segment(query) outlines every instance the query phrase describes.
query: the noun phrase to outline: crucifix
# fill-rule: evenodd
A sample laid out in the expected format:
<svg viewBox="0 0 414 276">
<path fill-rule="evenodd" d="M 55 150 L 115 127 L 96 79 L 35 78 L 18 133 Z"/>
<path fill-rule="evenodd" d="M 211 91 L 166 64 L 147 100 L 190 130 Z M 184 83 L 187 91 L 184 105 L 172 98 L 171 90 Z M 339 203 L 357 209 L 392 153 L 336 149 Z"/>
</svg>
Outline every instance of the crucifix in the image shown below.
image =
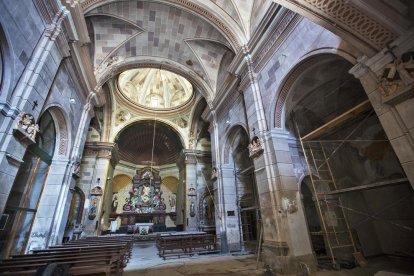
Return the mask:
<svg viewBox="0 0 414 276">
<path fill-rule="evenodd" d="M 36 99 L 33 103 L 32 111 L 33 110 L 38 106 L 38 103 Z"/>
</svg>

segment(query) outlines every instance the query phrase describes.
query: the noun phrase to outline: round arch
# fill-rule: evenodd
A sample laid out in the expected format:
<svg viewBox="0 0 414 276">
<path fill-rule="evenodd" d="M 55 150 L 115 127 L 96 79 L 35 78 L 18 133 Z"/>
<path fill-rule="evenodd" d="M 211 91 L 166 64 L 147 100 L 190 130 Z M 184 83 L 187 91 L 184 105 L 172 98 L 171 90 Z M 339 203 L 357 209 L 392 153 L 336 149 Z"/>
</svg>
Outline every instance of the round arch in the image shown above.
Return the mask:
<svg viewBox="0 0 414 276">
<path fill-rule="evenodd" d="M 233 124 L 226 133 L 225 136 L 225 141 L 224 146 L 222 152 L 222 159 L 224 164 L 231 164 L 231 157 L 230 159 L 231 151 L 231 146 L 232 146 L 237 135 L 241 133 L 246 135 L 247 141 L 248 144 L 249 142 L 249 136 L 245 126 L 244 126 L 240 124 Z M 247 149 L 247 144 L 246 147 Z"/>
<path fill-rule="evenodd" d="M 150 121 L 154 123 L 154 118 L 133 118 L 127 122 L 119 126 L 118 126 L 117 130 L 112 133 L 109 140 L 111 142 L 116 142 L 117 139 L 122 132 L 132 125 Z M 181 132 L 178 127 L 174 125 L 169 121 L 164 119 L 156 118 L 157 124 L 160 123 L 173 130 L 179 138 L 181 143 L 183 147 L 188 146 L 188 142 L 187 144 L 186 141 L 183 137 L 185 137 L 184 133 Z"/>
<path fill-rule="evenodd" d="M 68 149 L 70 148 L 71 144 L 71 134 L 68 122 L 69 122 L 67 114 L 61 106 L 57 104 L 51 104 L 46 106 L 39 118 L 44 114 L 47 110 L 51 115 L 55 124 L 56 132 L 56 149 L 54 155 L 57 156 L 69 156 L 70 153 Z"/>
<path fill-rule="evenodd" d="M 14 68 L 14 63 L 12 59 L 12 49 L 9 45 L 7 35 L 2 28 L 3 22 L 0 21 L 0 99 L 7 100 L 11 95 L 10 91 L 11 87 L 11 82 L 13 74 Z"/>
<path fill-rule="evenodd" d="M 346 61 L 352 64 L 356 64 L 356 58 L 349 53 L 338 49 L 331 49 L 325 48 L 323 49 L 317 49 L 312 51 L 300 58 L 292 68 L 285 76 L 282 82 L 282 84 L 276 92 L 274 97 L 272 100 L 272 105 L 270 105 L 275 107 L 271 111 L 271 125 L 276 128 L 284 129 L 285 115 L 285 108 L 289 93 L 299 76 L 312 66 L 316 65 L 321 62 L 321 58 L 342 58 Z"/>
</svg>

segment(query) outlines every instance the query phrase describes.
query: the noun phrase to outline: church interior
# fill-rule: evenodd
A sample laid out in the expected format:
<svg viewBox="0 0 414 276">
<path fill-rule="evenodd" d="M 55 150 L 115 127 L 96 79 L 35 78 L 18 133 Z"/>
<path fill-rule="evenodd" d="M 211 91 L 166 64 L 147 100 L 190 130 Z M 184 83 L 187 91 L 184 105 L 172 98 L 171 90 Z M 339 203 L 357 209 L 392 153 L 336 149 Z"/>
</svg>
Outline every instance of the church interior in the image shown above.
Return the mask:
<svg viewBox="0 0 414 276">
<path fill-rule="evenodd" d="M 414 275 L 414 106 L 414 2 L 408 0 L 0 0 L 0 275 L 158 275 L 163 272 L 178 275 Z M 63 270 L 65 274 L 46 274 L 48 269 Z M 172 269 L 179 261 L 180 269 Z"/>
</svg>

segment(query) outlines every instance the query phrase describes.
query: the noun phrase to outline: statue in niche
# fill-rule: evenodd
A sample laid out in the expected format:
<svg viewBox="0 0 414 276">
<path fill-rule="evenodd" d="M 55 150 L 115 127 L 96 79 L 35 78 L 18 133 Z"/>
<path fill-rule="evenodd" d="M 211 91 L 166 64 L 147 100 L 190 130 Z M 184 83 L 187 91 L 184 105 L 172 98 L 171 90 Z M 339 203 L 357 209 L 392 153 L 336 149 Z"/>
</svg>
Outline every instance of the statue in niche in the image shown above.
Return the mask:
<svg viewBox="0 0 414 276">
<path fill-rule="evenodd" d="M 195 206 L 194 201 L 191 201 L 190 206 L 190 216 L 193 217 L 195 216 Z"/>
<path fill-rule="evenodd" d="M 216 168 L 214 167 L 213 166 L 211 173 L 211 178 L 209 178 L 213 181 L 217 180 L 218 176 L 218 172 Z"/>
<path fill-rule="evenodd" d="M 139 195 L 138 188 L 134 188 L 129 192 L 130 194 L 130 200 L 129 200 L 131 205 L 135 207 L 138 203 L 139 199 L 138 200 Z"/>
<path fill-rule="evenodd" d="M 97 198 L 93 198 L 91 202 L 90 208 L 88 214 L 88 218 L 89 220 L 93 220 L 95 219 L 98 206 L 98 200 Z"/>
<path fill-rule="evenodd" d="M 205 196 L 202 201 L 202 207 L 201 205 L 202 211 L 202 219 L 201 217 L 202 223 L 206 226 L 211 226 L 215 224 L 215 211 L 214 198 L 210 195 L 206 196 Z"/>
<path fill-rule="evenodd" d="M 123 211 L 131 211 L 131 203 L 129 199 L 127 198 L 125 198 L 125 204 L 123 206 Z"/>
<path fill-rule="evenodd" d="M 169 204 L 171 209 L 171 212 L 176 212 L 176 198 L 175 194 L 171 194 L 173 195 L 169 195 L 168 200 L 169 200 Z"/>
<path fill-rule="evenodd" d="M 150 203 L 151 199 L 151 187 L 148 185 L 144 185 L 142 186 L 141 195 L 141 199 L 144 204 L 148 205 Z"/>
<path fill-rule="evenodd" d="M 72 175 L 73 177 L 78 178 L 80 177 L 80 168 L 81 164 L 80 161 L 76 161 L 73 166 L 73 170 Z"/>
<path fill-rule="evenodd" d="M 117 211 L 118 203 L 118 198 L 116 194 L 115 193 L 112 201 L 112 203 L 111 210 L 114 215 Z"/>
</svg>

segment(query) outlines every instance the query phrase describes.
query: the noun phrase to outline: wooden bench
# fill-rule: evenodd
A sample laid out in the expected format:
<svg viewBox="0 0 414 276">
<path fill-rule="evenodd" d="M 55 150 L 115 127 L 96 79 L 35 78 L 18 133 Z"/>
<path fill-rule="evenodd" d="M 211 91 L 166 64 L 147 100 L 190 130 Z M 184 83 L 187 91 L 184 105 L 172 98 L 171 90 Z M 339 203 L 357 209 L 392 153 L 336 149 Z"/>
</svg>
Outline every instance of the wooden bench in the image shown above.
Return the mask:
<svg viewBox="0 0 414 276">
<path fill-rule="evenodd" d="M 209 234 L 194 234 L 176 235 L 178 234 L 171 235 L 167 235 L 158 235 L 156 239 L 156 244 L 158 251 L 158 255 L 165 260 L 168 256 L 176 256 L 180 257 L 185 255 L 189 255 L 191 256 L 195 254 L 208 253 L 217 252 L 216 247 L 216 236 Z"/>
<path fill-rule="evenodd" d="M 11 275 L 35 275 L 38 269 L 52 263 L 60 265 L 68 265 L 70 275 L 92 275 L 101 274 L 110 275 L 114 273 L 121 276 L 123 269 L 131 256 L 133 240 L 133 236 L 123 236 L 121 237 L 110 237 L 106 238 L 96 237 L 87 238 L 67 243 L 63 245 L 53 246 L 46 249 L 33 250 L 32 254 L 20 255 L 14 255 L 7 259 L 0 261 L 0 276 Z"/>
</svg>

